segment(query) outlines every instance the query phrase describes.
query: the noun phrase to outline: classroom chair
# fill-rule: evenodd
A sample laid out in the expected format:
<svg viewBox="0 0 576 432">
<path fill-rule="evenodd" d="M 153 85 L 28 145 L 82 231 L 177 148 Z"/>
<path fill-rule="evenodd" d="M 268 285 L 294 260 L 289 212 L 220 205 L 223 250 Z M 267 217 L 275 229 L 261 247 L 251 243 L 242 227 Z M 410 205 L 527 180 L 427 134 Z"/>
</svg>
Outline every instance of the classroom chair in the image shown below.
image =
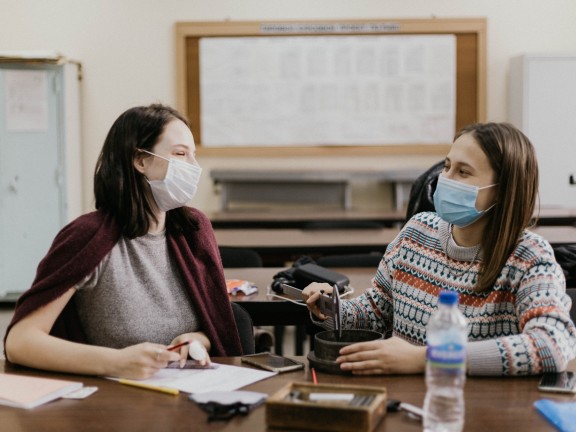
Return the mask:
<svg viewBox="0 0 576 432">
<path fill-rule="evenodd" d="M 410 191 L 406 215 L 406 221 L 416 214 L 422 212 L 431 211 L 435 211 L 433 196 L 437 185 L 438 177 L 442 171 L 444 166 L 444 160 L 441 160 L 420 175 L 413 184 Z"/>
<path fill-rule="evenodd" d="M 314 230 L 320 230 L 324 229 L 328 230 L 339 229 L 380 229 L 384 228 L 384 224 L 379 222 L 373 221 L 351 220 L 321 220 L 319 221 L 309 221 L 304 224 L 303 229 Z"/>
<path fill-rule="evenodd" d="M 570 310 L 570 316 L 573 322 L 576 323 L 576 288 L 568 288 L 567 287 L 566 292 L 570 297 L 572 301 L 571 309 Z"/>
<path fill-rule="evenodd" d="M 258 267 L 263 267 L 263 262 L 261 256 L 254 250 L 247 248 L 240 248 L 220 246 L 219 247 L 220 254 L 224 268 L 235 268 Z"/>
<path fill-rule="evenodd" d="M 231 302 L 232 309 L 237 327 L 239 331 L 240 339 L 243 355 L 254 354 L 256 351 L 254 328 L 251 317 L 248 312 L 237 303 Z"/>
<path fill-rule="evenodd" d="M 317 258 L 316 263 L 321 266 L 330 268 L 341 267 L 355 267 L 368 268 L 372 267 L 376 270 L 383 256 L 383 252 L 370 252 L 372 253 L 337 255 L 328 255 Z"/>
<path fill-rule="evenodd" d="M 261 256 L 254 250 L 247 248 L 225 247 L 220 245 L 219 249 L 224 269 L 225 268 L 236 268 L 259 267 L 263 267 L 263 262 Z M 269 351 L 274 344 L 274 336 L 267 330 L 257 327 L 252 329 L 252 336 L 253 341 L 252 348 L 252 352 L 260 352 Z M 241 308 L 243 312 L 247 312 L 242 308 Z"/>
</svg>

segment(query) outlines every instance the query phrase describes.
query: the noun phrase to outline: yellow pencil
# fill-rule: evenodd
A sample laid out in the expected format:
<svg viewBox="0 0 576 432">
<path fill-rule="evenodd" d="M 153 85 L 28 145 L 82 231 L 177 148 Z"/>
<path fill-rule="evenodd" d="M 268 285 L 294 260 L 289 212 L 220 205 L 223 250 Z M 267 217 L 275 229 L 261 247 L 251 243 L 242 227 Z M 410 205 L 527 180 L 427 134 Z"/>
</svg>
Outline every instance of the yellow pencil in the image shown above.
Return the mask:
<svg viewBox="0 0 576 432">
<path fill-rule="evenodd" d="M 136 387 L 160 392 L 173 395 L 178 395 L 180 390 L 167 387 L 153 385 L 137 381 L 125 379 L 119 379 L 119 383 L 123 384 Z"/>
</svg>

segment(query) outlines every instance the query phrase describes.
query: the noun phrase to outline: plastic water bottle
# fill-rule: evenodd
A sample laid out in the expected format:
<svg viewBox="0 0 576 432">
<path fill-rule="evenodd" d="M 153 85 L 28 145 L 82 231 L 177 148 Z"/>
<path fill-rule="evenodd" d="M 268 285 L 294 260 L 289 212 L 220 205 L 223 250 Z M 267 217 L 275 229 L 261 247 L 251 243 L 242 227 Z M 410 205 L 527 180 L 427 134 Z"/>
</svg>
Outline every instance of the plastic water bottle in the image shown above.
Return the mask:
<svg viewBox="0 0 576 432">
<path fill-rule="evenodd" d="M 458 293 L 454 292 L 444 291 L 440 293 L 438 310 L 431 317 L 427 327 L 427 348 L 426 379 L 427 391 L 424 403 L 424 432 L 459 432 L 463 430 L 464 422 L 464 401 L 463 392 L 466 374 L 466 359 L 467 325 L 466 320 L 458 308 Z"/>
</svg>

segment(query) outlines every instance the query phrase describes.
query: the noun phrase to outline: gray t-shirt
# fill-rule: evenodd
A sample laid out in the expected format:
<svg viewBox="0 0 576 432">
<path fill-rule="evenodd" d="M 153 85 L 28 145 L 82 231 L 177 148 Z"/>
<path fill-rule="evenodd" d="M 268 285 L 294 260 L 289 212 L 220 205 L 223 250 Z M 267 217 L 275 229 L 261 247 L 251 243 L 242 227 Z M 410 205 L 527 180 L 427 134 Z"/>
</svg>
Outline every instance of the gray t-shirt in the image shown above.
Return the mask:
<svg viewBox="0 0 576 432">
<path fill-rule="evenodd" d="M 121 348 L 143 342 L 153 342 L 167 345 L 178 335 L 199 330 L 199 325 L 195 311 L 184 288 L 177 264 L 169 255 L 165 233 L 149 234 L 130 240 L 122 237 L 91 275 L 76 286 L 77 292 L 73 297 L 89 344 L 117 348 Z"/>
</svg>

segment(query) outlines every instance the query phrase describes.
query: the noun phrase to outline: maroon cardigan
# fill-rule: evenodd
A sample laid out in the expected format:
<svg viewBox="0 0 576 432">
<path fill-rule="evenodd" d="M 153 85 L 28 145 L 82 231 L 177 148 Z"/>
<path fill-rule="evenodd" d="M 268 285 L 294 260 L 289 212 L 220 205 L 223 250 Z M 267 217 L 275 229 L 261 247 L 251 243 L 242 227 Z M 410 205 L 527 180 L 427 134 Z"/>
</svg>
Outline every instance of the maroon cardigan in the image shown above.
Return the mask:
<svg viewBox="0 0 576 432">
<path fill-rule="evenodd" d="M 199 230 L 190 233 L 177 235 L 168 235 L 168 249 L 178 266 L 185 287 L 198 316 L 201 329 L 211 341 L 210 355 L 215 356 L 237 356 L 242 354 L 239 335 L 228 296 L 218 248 L 210 222 L 206 216 L 197 209 L 188 208 L 199 224 Z M 4 344 L 12 326 L 32 312 L 58 298 L 90 274 L 111 250 L 121 236 L 120 228 L 111 216 L 100 211 L 96 211 L 79 217 L 61 230 L 56 237 L 48 253 L 39 264 L 36 276 L 31 288 L 21 295 L 16 305 L 15 312 L 4 337 Z M 82 343 L 86 343 L 86 338 L 82 328 L 73 297 L 56 320 L 50 334 L 63 339 Z"/>
</svg>

